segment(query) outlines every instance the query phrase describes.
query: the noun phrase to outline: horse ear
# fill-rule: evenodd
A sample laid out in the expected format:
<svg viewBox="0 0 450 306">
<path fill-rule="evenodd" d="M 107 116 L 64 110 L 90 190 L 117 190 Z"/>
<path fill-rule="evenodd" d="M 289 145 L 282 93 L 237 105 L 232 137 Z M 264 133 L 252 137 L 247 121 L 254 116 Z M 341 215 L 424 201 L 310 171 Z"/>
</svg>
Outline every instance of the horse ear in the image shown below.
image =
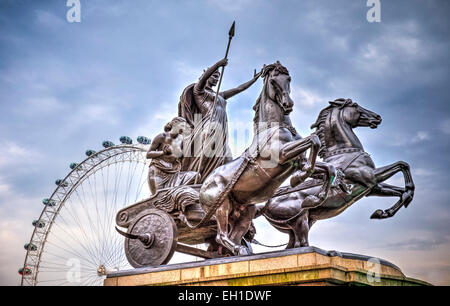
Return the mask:
<svg viewBox="0 0 450 306">
<path fill-rule="evenodd" d="M 330 101 L 328 102 L 331 106 L 335 106 L 339 104 L 335 101 Z"/>
<path fill-rule="evenodd" d="M 339 98 L 333 101 L 329 101 L 329 104 L 333 106 L 340 106 L 344 104 L 346 100 L 347 99 L 341 98 Z"/>
</svg>

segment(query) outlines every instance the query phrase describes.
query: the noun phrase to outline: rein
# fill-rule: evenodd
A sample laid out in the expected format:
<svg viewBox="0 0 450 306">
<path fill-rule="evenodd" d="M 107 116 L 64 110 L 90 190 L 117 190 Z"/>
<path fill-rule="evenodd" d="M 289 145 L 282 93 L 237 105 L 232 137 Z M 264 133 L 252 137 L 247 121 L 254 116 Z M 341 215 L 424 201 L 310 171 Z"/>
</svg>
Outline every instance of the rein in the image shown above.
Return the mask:
<svg viewBox="0 0 450 306">
<path fill-rule="evenodd" d="M 345 148 L 341 149 L 337 149 L 330 152 L 325 153 L 324 158 L 324 159 L 328 158 L 332 156 L 338 155 L 346 153 L 361 152 L 366 152 L 362 150 L 363 149 L 357 148 Z"/>
</svg>

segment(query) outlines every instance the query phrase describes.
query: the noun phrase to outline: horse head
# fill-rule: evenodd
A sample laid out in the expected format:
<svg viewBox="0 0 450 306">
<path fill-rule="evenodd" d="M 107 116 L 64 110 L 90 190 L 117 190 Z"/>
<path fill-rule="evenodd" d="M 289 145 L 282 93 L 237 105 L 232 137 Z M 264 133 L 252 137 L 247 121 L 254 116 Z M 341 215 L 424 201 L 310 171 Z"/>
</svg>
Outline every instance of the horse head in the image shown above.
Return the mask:
<svg viewBox="0 0 450 306">
<path fill-rule="evenodd" d="M 264 78 L 264 82 L 265 94 L 270 100 L 275 101 L 278 106 L 282 109 L 284 115 L 288 115 L 292 111 L 294 103 L 290 96 L 290 86 L 291 78 L 287 69 L 278 61 L 276 63 L 268 65 L 264 65 L 262 76 Z"/>
<path fill-rule="evenodd" d="M 316 133 L 318 134 L 321 140 L 322 144 L 321 152 L 319 153 L 322 158 L 325 155 L 326 151 L 332 151 L 336 149 L 347 148 L 357 148 L 362 149 L 362 146 L 357 137 L 352 130 L 357 127 L 369 127 L 373 129 L 378 127 L 378 126 L 382 121 L 381 115 L 361 107 L 350 99 L 337 99 L 334 101 L 330 101 L 328 106 L 321 111 L 316 122 L 310 127 L 317 129 Z"/>
<path fill-rule="evenodd" d="M 337 99 L 337 100 L 329 102 L 331 106 L 338 107 L 336 108 L 342 109 L 342 117 L 352 128 L 361 127 L 369 127 L 373 129 L 377 128 L 380 123 L 381 125 L 382 119 L 380 115 L 372 111 L 366 109 L 354 102 L 350 99 Z"/>
</svg>

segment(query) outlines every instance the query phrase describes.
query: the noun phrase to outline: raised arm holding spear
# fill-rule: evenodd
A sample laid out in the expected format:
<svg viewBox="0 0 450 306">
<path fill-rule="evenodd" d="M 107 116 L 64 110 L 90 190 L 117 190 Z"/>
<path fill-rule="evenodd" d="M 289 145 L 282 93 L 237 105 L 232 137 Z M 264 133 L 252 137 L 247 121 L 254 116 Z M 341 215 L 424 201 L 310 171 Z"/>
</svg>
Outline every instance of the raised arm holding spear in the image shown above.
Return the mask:
<svg viewBox="0 0 450 306">
<path fill-rule="evenodd" d="M 188 142 L 185 146 L 191 155 L 185 154 L 182 163 L 182 169 L 185 171 L 195 171 L 201 174 L 201 178 L 197 183 L 201 183 L 212 170 L 232 160 L 231 151 L 228 145 L 228 138 L 227 134 L 228 130 L 227 122 L 228 120 L 226 112 L 227 99 L 247 89 L 258 79 L 261 74 L 255 72 L 253 78 L 249 81 L 235 88 L 226 91 L 220 92 L 224 69 L 228 62 L 228 55 L 231 41 L 235 33 L 235 23 L 233 22 L 229 32 L 229 37 L 225 57 L 209 68 L 202 75 L 197 83 L 189 85 L 184 91 L 180 99 L 179 108 L 179 116 L 184 117 L 189 124 L 194 128 L 193 132 Z M 213 92 L 213 87 L 217 85 L 217 89 Z M 221 66 L 221 72 L 218 71 Z"/>
</svg>

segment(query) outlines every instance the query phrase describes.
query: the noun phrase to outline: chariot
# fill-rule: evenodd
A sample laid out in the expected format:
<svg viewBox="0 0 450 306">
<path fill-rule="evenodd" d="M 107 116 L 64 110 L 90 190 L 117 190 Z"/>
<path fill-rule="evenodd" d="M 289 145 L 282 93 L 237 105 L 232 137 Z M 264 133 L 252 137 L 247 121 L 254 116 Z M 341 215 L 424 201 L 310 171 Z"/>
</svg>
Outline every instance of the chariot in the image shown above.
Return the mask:
<svg viewBox="0 0 450 306">
<path fill-rule="evenodd" d="M 203 219 L 205 213 L 198 201 L 197 195 L 201 185 L 197 185 L 171 187 L 159 190 L 152 196 L 122 209 L 116 214 L 116 224 L 123 228 L 127 228 L 127 233 L 117 228 L 115 229 L 125 237 L 125 253 L 129 262 L 133 267 L 158 266 L 169 262 L 175 251 L 203 258 L 213 258 L 221 256 L 217 252 L 203 250 L 191 246 L 205 243 L 209 244 L 213 243 L 217 232 L 217 225 L 214 217 L 204 223 L 202 227 L 192 229 L 187 225 L 185 219 L 189 222 L 197 222 Z M 178 201 L 184 202 L 184 207 L 177 206 Z M 185 199 L 179 200 L 183 195 Z"/>
</svg>

